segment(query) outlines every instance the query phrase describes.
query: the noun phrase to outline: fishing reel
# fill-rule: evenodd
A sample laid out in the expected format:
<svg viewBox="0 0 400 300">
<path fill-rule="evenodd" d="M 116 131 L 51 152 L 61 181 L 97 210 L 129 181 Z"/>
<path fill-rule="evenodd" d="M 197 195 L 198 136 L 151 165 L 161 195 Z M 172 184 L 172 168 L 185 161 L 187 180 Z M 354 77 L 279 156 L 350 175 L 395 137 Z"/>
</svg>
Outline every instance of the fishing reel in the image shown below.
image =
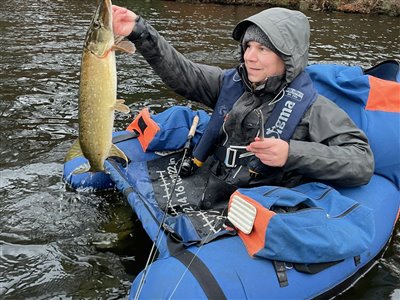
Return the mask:
<svg viewBox="0 0 400 300">
<path fill-rule="evenodd" d="M 187 157 L 182 160 L 181 159 L 178 163 L 178 166 L 180 162 L 182 164 L 181 167 L 179 175 L 182 177 L 188 177 L 195 173 L 198 168 L 198 167 L 194 162 L 192 157 Z"/>
</svg>

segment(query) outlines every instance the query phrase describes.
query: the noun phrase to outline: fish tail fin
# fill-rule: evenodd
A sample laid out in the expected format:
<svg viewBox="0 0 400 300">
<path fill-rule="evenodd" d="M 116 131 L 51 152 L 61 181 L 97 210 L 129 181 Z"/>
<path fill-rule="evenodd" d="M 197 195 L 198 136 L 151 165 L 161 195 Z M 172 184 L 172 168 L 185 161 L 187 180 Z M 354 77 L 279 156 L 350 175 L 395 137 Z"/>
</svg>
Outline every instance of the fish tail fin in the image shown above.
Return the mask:
<svg viewBox="0 0 400 300">
<path fill-rule="evenodd" d="M 81 174 L 89 172 L 95 172 L 91 170 L 91 167 L 89 162 L 86 162 L 80 165 L 76 168 L 73 170 L 72 174 Z"/>
<path fill-rule="evenodd" d="M 77 139 L 73 144 L 70 149 L 67 153 L 65 158 L 64 161 L 65 162 L 67 162 L 77 157 L 83 156 L 83 153 L 80 146 L 79 139 Z"/>
<path fill-rule="evenodd" d="M 119 149 L 116 145 L 112 144 L 108 157 L 115 157 L 120 159 L 123 160 L 126 165 L 130 162 L 129 161 L 124 152 Z"/>
<path fill-rule="evenodd" d="M 67 153 L 64 162 L 67 162 L 75 158 L 80 157 L 84 157 L 83 153 L 80 146 L 79 140 L 77 139 L 73 144 L 70 149 Z M 72 173 L 73 174 L 80 174 L 85 173 L 90 171 L 91 167 L 89 163 L 90 162 L 86 162 L 76 167 Z"/>
</svg>

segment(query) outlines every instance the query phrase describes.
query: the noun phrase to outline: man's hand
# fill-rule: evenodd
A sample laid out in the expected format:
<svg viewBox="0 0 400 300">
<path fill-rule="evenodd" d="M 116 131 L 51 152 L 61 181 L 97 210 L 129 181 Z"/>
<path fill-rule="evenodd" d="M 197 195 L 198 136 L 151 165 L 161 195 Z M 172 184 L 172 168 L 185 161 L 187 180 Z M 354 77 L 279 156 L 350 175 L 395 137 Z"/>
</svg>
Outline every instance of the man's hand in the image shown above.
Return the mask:
<svg viewBox="0 0 400 300">
<path fill-rule="evenodd" d="M 112 6 L 113 14 L 113 27 L 114 33 L 115 35 L 124 36 L 128 36 L 133 30 L 136 24 L 136 21 L 137 15 L 133 12 L 125 8 L 114 5 Z"/>
<path fill-rule="evenodd" d="M 281 167 L 285 165 L 287 161 L 289 152 L 289 144 L 285 141 L 280 139 L 270 138 L 265 138 L 262 140 L 258 137 L 256 137 L 254 142 L 250 143 L 246 150 L 255 154 L 256 157 L 260 159 L 263 164 L 273 167 Z"/>
</svg>

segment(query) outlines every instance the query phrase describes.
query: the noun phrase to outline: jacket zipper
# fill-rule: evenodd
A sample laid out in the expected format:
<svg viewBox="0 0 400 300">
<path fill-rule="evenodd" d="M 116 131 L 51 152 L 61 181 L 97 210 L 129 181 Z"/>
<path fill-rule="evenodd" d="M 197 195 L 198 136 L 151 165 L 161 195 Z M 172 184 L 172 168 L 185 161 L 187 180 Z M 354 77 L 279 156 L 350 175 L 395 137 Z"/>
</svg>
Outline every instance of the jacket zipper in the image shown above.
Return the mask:
<svg viewBox="0 0 400 300">
<path fill-rule="evenodd" d="M 276 191 L 282 189 L 287 189 L 283 187 L 276 187 L 263 194 L 263 196 L 267 196 Z"/>
<path fill-rule="evenodd" d="M 336 216 L 332 217 L 329 218 L 334 218 L 336 219 L 341 218 L 347 215 L 361 205 L 358 203 L 355 204 L 342 213 Z"/>
</svg>

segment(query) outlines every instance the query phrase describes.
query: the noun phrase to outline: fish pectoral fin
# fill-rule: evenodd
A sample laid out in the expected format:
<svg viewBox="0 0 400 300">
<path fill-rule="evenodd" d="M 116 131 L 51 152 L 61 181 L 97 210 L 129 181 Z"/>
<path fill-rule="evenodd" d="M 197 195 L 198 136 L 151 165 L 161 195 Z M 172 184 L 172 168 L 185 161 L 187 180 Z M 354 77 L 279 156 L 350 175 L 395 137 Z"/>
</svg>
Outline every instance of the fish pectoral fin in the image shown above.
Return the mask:
<svg viewBox="0 0 400 300">
<path fill-rule="evenodd" d="M 112 50 L 117 51 L 125 52 L 131 54 L 135 53 L 136 52 L 136 48 L 134 44 L 131 42 L 127 40 L 124 40 L 116 39 L 116 43 L 113 45 Z"/>
<path fill-rule="evenodd" d="M 125 100 L 121 99 L 117 99 L 116 102 L 115 106 L 114 104 L 114 109 L 117 111 L 125 113 L 130 113 L 130 108 L 126 105 L 124 104 Z"/>
<path fill-rule="evenodd" d="M 114 44 L 116 45 L 122 41 L 125 37 L 126 36 L 120 35 L 114 35 Z"/>
<path fill-rule="evenodd" d="M 108 157 L 111 157 L 118 158 L 124 161 L 125 164 L 128 164 L 129 162 L 129 161 L 124 152 L 119 149 L 116 145 L 112 144 L 111 148 L 109 152 Z"/>
<path fill-rule="evenodd" d="M 65 158 L 64 161 L 65 162 L 67 162 L 77 157 L 83 156 L 83 154 L 80 146 L 79 139 L 77 139 L 73 144 L 70 149 L 67 153 Z"/>
</svg>

